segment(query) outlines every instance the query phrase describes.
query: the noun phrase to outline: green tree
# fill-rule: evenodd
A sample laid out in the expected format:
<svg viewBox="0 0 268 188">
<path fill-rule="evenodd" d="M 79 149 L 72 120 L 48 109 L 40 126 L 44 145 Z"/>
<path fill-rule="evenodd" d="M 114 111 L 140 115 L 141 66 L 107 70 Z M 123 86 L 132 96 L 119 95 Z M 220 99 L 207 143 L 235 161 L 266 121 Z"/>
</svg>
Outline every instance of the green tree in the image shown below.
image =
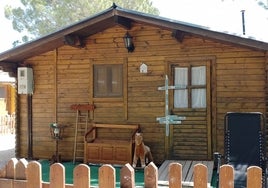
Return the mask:
<svg viewBox="0 0 268 188">
<path fill-rule="evenodd" d="M 143 12 L 158 15 L 160 10 L 152 6 L 151 0 L 74 0 L 21 0 L 22 6 L 18 7 L 6 6 L 5 9 L 5 17 L 12 21 L 13 29 L 19 32 L 26 32 L 27 36 L 22 37 L 22 41 L 26 42 L 32 39 L 43 36 L 67 26 L 92 15 L 102 11 L 112 6 L 114 1 L 117 5 L 124 8 Z M 21 42 L 16 41 L 12 44 L 17 45 Z"/>
<path fill-rule="evenodd" d="M 264 9 L 268 10 L 268 0 L 258 0 L 258 4 L 264 8 Z"/>
</svg>

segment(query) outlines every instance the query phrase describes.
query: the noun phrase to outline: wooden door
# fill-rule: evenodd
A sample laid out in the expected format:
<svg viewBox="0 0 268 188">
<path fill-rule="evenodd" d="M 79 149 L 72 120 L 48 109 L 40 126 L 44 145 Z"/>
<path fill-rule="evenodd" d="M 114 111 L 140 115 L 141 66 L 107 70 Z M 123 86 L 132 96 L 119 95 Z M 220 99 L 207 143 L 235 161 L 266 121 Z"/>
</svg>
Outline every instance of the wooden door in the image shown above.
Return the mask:
<svg viewBox="0 0 268 188">
<path fill-rule="evenodd" d="M 169 106 L 171 114 L 182 116 L 186 118 L 181 124 L 170 126 L 170 135 L 166 140 L 169 150 L 168 152 L 169 158 L 176 159 L 196 159 L 201 160 L 210 159 L 212 155 L 212 151 L 211 116 L 211 61 L 207 60 L 190 60 L 185 61 L 175 61 L 169 63 L 169 77 L 172 85 L 180 85 L 185 86 L 185 89 L 171 90 L 169 98 Z"/>
</svg>

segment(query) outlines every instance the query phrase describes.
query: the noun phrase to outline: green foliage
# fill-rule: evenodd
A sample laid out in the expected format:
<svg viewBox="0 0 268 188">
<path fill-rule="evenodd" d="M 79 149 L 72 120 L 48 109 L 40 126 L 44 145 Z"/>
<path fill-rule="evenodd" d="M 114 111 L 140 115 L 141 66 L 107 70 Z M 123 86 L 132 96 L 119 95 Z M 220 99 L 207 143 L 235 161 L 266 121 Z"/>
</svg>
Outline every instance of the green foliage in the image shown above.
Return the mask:
<svg viewBox="0 0 268 188">
<path fill-rule="evenodd" d="M 18 7 L 5 6 L 5 17 L 10 20 L 12 20 L 13 28 L 20 32 L 26 32 L 31 36 L 23 36 L 23 42 L 34 38 L 43 36 L 67 26 L 92 15 L 102 11 L 112 6 L 114 1 L 117 5 L 124 8 L 143 12 L 158 15 L 159 13 L 159 9 L 153 7 L 151 0 L 74 0 L 21 0 L 21 4 L 24 6 Z M 17 40 L 14 44 L 15 45 L 19 44 Z"/>
<path fill-rule="evenodd" d="M 268 0 L 266 0 L 266 3 L 265 0 L 258 0 L 258 4 L 264 8 L 264 9 L 268 10 Z"/>
</svg>

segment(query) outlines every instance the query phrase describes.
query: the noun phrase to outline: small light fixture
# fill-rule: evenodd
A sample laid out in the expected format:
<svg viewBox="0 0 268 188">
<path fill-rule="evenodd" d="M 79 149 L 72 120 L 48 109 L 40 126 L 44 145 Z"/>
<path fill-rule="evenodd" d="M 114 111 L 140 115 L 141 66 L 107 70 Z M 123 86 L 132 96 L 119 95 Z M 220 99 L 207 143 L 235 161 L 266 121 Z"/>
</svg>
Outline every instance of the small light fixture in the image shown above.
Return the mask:
<svg viewBox="0 0 268 188">
<path fill-rule="evenodd" d="M 61 155 L 59 153 L 59 140 L 62 140 L 64 129 L 67 126 L 63 125 L 60 125 L 56 123 L 51 123 L 50 126 L 50 132 L 53 139 L 55 139 L 56 143 L 56 150 L 54 155 L 52 156 L 51 163 L 52 164 L 56 162 L 61 162 Z"/>
<path fill-rule="evenodd" d="M 135 48 L 133 42 L 133 37 L 127 32 L 123 38 L 124 40 L 125 47 L 127 48 L 128 52 L 133 52 Z"/>
</svg>

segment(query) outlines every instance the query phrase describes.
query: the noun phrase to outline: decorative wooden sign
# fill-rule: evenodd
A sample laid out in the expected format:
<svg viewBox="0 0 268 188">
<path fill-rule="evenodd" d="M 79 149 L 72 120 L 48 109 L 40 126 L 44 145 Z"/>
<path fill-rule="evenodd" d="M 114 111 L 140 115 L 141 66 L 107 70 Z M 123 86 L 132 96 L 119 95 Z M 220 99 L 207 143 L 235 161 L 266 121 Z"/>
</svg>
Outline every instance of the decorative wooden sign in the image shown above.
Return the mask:
<svg viewBox="0 0 268 188">
<path fill-rule="evenodd" d="M 186 119 L 185 117 L 176 115 L 170 115 L 169 112 L 169 89 L 184 89 L 187 87 L 185 86 L 179 85 L 173 86 L 169 86 L 168 76 L 166 74 L 165 82 L 165 86 L 159 87 L 158 86 L 158 90 L 164 90 L 165 92 L 165 116 L 163 117 L 158 117 L 157 120 L 161 124 L 165 124 L 166 126 L 166 136 L 169 136 L 169 128 L 170 124 L 181 124 L 181 121 Z"/>
</svg>

